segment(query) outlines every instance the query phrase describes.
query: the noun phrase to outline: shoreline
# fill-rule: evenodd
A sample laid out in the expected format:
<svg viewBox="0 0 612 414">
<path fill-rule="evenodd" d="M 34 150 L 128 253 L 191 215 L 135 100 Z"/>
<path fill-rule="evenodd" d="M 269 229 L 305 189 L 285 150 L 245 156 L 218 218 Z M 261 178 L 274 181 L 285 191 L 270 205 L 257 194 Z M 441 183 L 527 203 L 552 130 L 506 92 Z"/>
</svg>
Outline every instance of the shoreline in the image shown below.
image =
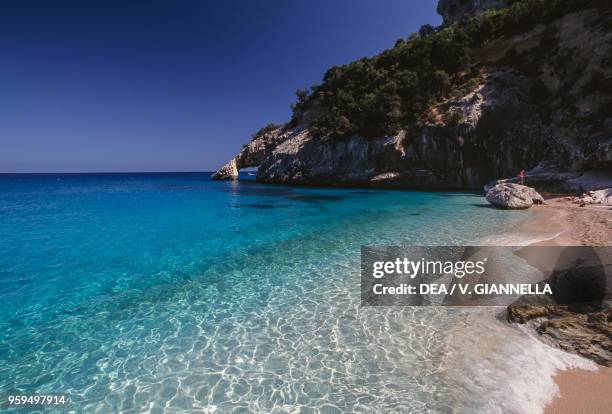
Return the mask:
<svg viewBox="0 0 612 414">
<path fill-rule="evenodd" d="M 571 202 L 567 196 L 546 199 L 546 204 L 534 207 L 534 214 L 524 221 L 518 231 L 527 245 L 556 246 L 612 246 L 612 206 L 587 206 L 581 207 Z M 597 364 L 597 370 L 593 371 L 575 368 L 557 370 L 552 379 L 557 387 L 557 392 L 543 410 L 544 414 L 591 414 L 607 412 L 612 405 L 612 396 L 609 392 L 612 387 L 612 368 Z"/>
</svg>

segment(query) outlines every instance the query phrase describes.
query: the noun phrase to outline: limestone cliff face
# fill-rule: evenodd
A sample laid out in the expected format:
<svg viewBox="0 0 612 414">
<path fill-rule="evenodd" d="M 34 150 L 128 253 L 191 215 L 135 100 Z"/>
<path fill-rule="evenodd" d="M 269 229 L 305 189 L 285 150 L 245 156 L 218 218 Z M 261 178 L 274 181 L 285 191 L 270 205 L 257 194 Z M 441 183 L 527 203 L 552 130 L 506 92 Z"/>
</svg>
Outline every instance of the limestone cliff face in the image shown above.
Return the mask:
<svg viewBox="0 0 612 414">
<path fill-rule="evenodd" d="M 285 127 L 280 127 L 271 131 L 267 131 L 255 137 L 247 144 L 243 148 L 238 155 L 233 158 L 216 172 L 213 176 L 214 179 L 221 180 L 230 180 L 237 179 L 239 174 L 239 170 L 243 168 L 258 167 L 271 153 L 276 146 L 286 138 L 283 134 Z"/>
<path fill-rule="evenodd" d="M 440 0 L 438 4 L 437 11 L 443 18 L 444 24 L 452 24 L 464 17 L 470 15 L 486 10 L 505 7 L 509 6 L 511 2 L 508 0 Z"/>
<path fill-rule="evenodd" d="M 338 185 L 410 188 L 481 189 L 484 184 L 501 177 L 512 177 L 523 168 L 540 178 L 540 189 L 547 190 L 566 178 L 574 180 L 585 170 L 597 169 L 612 170 L 612 32 L 610 19 L 593 9 L 568 14 L 557 20 L 509 38 L 500 38 L 475 51 L 473 67 L 479 74 L 450 98 L 432 105 L 426 120 L 407 125 L 398 135 L 371 139 L 355 136 L 341 141 L 320 139 L 310 132 L 308 117 L 299 119 L 296 126 L 286 126 L 256 137 L 233 159 L 216 173 L 216 178 L 235 178 L 240 168 L 258 166 L 257 180 L 263 182 L 310 185 Z"/>
<path fill-rule="evenodd" d="M 336 142 L 325 142 L 311 135 L 307 128 L 293 130 L 281 144 L 259 165 L 258 179 L 265 182 L 334 185 L 369 185 L 391 187 L 426 188 L 479 188 L 489 177 L 497 176 L 500 165 L 505 172 L 514 171 L 519 165 L 513 159 L 520 158 L 507 155 L 516 145 L 526 150 L 520 157 L 534 163 L 543 155 L 537 148 L 529 145 L 531 137 L 523 134 L 522 142 L 517 142 L 517 137 L 513 133 L 511 140 L 505 141 L 488 133 L 487 117 L 504 118 L 510 127 L 515 118 L 528 122 L 533 111 L 526 95 L 529 89 L 528 80 L 509 70 L 499 70 L 486 76 L 481 84 L 465 96 L 443 103 L 432 110 L 437 118 L 426 124 L 416 124 L 394 136 L 368 140 L 356 136 L 346 141 Z M 446 124 L 441 120 L 443 110 L 445 114 L 456 113 L 462 120 L 455 125 Z"/>
</svg>

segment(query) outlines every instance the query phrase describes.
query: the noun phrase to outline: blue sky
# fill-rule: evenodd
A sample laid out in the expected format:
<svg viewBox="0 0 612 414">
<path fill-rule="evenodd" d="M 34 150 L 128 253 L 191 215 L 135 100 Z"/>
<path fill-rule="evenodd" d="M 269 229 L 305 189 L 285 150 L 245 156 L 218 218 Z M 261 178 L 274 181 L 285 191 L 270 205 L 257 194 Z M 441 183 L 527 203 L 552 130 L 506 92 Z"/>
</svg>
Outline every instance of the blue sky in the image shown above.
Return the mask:
<svg viewBox="0 0 612 414">
<path fill-rule="evenodd" d="M 269 122 L 284 122 L 289 118 L 295 90 L 319 83 L 327 67 L 375 54 L 415 31 L 424 23 L 439 25 L 435 0 L 243 0 L 202 1 L 186 0 L 113 1 L 5 0 L 0 5 L 0 172 L 212 171 L 233 156 L 257 129 Z"/>
</svg>

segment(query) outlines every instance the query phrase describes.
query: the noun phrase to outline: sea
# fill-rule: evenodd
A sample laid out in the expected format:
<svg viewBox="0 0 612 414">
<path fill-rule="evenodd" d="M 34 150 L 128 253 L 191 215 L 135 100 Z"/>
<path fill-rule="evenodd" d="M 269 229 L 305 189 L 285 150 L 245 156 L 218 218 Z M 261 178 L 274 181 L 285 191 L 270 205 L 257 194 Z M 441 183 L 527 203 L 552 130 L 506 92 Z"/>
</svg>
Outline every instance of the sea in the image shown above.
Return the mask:
<svg viewBox="0 0 612 414">
<path fill-rule="evenodd" d="M 239 181 L 212 181 L 209 173 L 126 173 L 118 174 L 0 174 L 0 393 L 2 409 L 20 414 L 25 409 L 6 406 L 10 395 L 64 395 L 68 402 L 63 406 L 27 407 L 25 412 L 139 413 L 538 413 L 557 390 L 551 378 L 556 369 L 589 364 L 540 342 L 527 328 L 506 323 L 502 308 L 364 307 L 360 305 L 360 246 L 408 245 L 477 245 L 516 229 L 531 213 L 527 211 L 502 211 L 490 208 L 481 193 L 406 191 L 301 187 L 259 184 L 246 172 Z"/>
</svg>

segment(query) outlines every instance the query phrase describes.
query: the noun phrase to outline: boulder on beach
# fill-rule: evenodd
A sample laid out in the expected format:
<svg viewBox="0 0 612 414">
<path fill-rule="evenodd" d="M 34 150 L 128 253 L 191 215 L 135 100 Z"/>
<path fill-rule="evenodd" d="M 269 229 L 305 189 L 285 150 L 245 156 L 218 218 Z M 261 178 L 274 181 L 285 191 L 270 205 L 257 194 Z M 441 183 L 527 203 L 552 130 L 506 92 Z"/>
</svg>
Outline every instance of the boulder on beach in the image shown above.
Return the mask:
<svg viewBox="0 0 612 414">
<path fill-rule="evenodd" d="M 544 200 L 540 194 L 532 188 L 527 186 L 511 183 L 501 183 L 488 190 L 486 197 L 487 201 L 496 207 L 508 209 L 524 209 L 529 208 L 534 204 L 543 204 Z"/>
</svg>

